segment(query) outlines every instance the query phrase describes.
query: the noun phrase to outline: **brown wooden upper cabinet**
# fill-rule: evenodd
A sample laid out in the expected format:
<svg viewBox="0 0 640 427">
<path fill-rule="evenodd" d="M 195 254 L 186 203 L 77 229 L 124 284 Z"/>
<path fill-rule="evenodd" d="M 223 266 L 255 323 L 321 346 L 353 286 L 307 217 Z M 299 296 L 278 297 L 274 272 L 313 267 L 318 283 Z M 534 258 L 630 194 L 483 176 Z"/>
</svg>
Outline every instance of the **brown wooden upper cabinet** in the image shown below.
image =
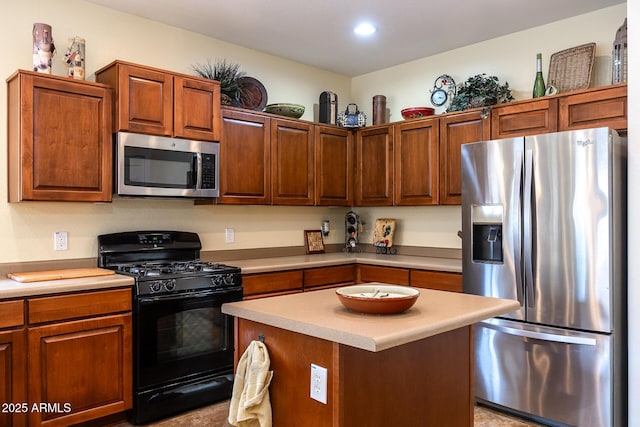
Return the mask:
<svg viewBox="0 0 640 427">
<path fill-rule="evenodd" d="M 440 128 L 439 139 L 440 154 L 439 167 L 439 205 L 461 205 L 461 146 L 466 143 L 482 141 L 490 139 L 491 119 L 483 116 L 482 109 L 475 109 L 457 114 L 446 115 L 440 118 L 439 124 Z"/>
<path fill-rule="evenodd" d="M 113 132 L 123 131 L 207 141 L 219 141 L 221 136 L 220 87 L 219 82 L 198 77 L 185 75 L 121 61 L 115 61 L 96 72 L 96 81 L 107 84 L 115 88 L 116 99 L 113 120 Z"/>
<path fill-rule="evenodd" d="M 112 90 L 106 85 L 20 70 L 7 79 L 8 97 L 8 166 L 9 202 L 26 201 L 70 201 L 107 202 L 112 200 L 112 169 L 111 126 Z"/>
<path fill-rule="evenodd" d="M 559 130 L 569 130 L 600 127 L 609 127 L 623 133 L 627 131 L 627 83 L 604 87 L 573 94 L 559 98 Z"/>
<path fill-rule="evenodd" d="M 394 140 L 395 180 L 394 205 L 438 205 L 439 139 L 439 127 L 437 118 L 423 120 L 413 120 L 399 123 L 394 125 Z"/>
<path fill-rule="evenodd" d="M 353 202 L 353 170 L 355 162 L 355 154 L 352 130 L 331 126 L 315 125 L 315 132 L 315 199 L 316 205 L 327 206 L 351 206 Z"/>
<path fill-rule="evenodd" d="M 314 205 L 314 183 L 315 167 L 314 134 L 313 124 L 301 121 L 272 118 L 271 123 L 272 190 L 272 204 L 277 205 Z"/>
<path fill-rule="evenodd" d="M 491 133 L 491 138 L 495 139 L 554 132 L 599 127 L 609 127 L 623 133 L 627 130 L 627 85 L 625 83 L 614 85 L 576 91 L 538 99 L 521 101 L 493 107 L 491 113 L 492 118 Z"/>
<path fill-rule="evenodd" d="M 223 141 L 220 147 L 220 196 L 217 203 L 230 204 L 271 204 L 271 119 L 262 114 L 255 114 L 238 109 L 222 108 L 223 124 Z"/>
<path fill-rule="evenodd" d="M 394 165 L 393 160 L 394 145 L 392 124 L 360 129 L 356 133 L 356 157 L 355 206 L 393 206 L 393 183 L 394 179 L 393 170 Z"/>
<path fill-rule="evenodd" d="M 558 129 L 557 117 L 558 111 L 558 101 L 555 97 L 551 99 L 529 100 L 520 102 L 510 103 L 493 107 L 491 111 L 491 139 L 497 139 L 515 137 L 537 134 L 556 132 Z"/>
</svg>

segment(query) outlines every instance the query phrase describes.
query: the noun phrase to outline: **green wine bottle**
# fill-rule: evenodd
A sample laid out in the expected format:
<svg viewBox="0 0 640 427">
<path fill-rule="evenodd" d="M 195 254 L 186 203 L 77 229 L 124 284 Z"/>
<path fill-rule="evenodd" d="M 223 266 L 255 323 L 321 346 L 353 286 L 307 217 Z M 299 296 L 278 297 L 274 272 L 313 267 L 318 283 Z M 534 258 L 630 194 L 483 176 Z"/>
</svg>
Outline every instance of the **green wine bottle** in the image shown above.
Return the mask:
<svg viewBox="0 0 640 427">
<path fill-rule="evenodd" d="M 541 53 L 538 53 L 536 57 L 536 75 L 533 90 L 533 98 L 541 97 L 545 95 L 545 85 L 542 73 L 542 64 Z"/>
</svg>

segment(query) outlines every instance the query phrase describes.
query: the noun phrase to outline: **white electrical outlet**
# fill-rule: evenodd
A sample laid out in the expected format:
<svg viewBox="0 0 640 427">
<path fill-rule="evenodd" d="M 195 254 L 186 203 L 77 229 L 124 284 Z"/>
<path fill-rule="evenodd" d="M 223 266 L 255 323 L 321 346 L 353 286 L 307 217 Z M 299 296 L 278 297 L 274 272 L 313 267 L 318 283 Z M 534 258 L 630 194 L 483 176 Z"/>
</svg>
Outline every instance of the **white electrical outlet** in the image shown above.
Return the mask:
<svg viewBox="0 0 640 427">
<path fill-rule="evenodd" d="M 226 243 L 234 243 L 235 239 L 234 230 L 233 228 L 226 228 L 225 231 L 225 239 Z"/>
<path fill-rule="evenodd" d="M 311 363 L 310 390 L 310 397 L 313 399 L 325 404 L 327 403 L 327 368 L 322 367 Z"/>
<path fill-rule="evenodd" d="M 54 233 L 54 250 L 59 251 L 63 251 L 68 250 L 68 232 L 64 231 L 58 231 Z"/>
</svg>

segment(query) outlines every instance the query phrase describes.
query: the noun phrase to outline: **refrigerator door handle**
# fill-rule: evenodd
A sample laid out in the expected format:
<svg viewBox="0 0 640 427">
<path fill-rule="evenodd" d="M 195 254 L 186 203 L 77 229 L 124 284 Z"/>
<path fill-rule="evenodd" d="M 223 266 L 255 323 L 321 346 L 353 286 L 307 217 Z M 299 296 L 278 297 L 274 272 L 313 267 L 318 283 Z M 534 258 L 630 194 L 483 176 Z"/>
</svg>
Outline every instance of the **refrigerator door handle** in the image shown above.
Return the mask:
<svg viewBox="0 0 640 427">
<path fill-rule="evenodd" d="M 524 287 L 522 271 L 522 242 L 521 229 L 522 225 L 519 219 L 513 222 L 512 232 L 514 237 L 514 251 L 516 292 L 517 298 L 521 306 L 524 306 Z M 523 161 L 521 156 L 517 156 L 514 167 L 516 172 L 514 185 L 515 199 L 519 203 L 514 204 L 512 218 L 521 218 L 522 206 L 522 187 Z"/>
<path fill-rule="evenodd" d="M 583 337 L 559 335 L 542 332 L 518 329 L 486 322 L 479 322 L 483 326 L 507 334 L 521 337 L 568 344 L 595 346 L 596 344 L 596 340 L 592 338 L 587 338 Z"/>
<path fill-rule="evenodd" d="M 523 218 L 524 226 L 523 230 L 524 244 L 524 250 L 523 250 L 525 262 L 524 283 L 527 293 L 527 306 L 532 308 L 535 304 L 535 297 L 533 289 L 533 276 L 532 241 L 533 219 L 532 204 L 533 178 L 533 150 L 527 148 L 524 153 L 525 159 L 524 181 L 523 202 Z"/>
</svg>

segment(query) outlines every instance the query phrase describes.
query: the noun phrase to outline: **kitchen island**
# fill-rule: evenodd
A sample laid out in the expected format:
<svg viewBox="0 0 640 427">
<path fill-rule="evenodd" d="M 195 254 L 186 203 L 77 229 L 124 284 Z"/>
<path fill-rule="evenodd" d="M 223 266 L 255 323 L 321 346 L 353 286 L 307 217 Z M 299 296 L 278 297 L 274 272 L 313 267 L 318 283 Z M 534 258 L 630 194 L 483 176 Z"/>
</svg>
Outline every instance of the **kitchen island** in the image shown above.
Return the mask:
<svg viewBox="0 0 640 427">
<path fill-rule="evenodd" d="M 519 305 L 514 301 L 419 288 L 420 296 L 413 307 L 404 313 L 389 315 L 371 315 L 352 312 L 341 305 L 333 288 L 315 291 L 223 304 L 223 313 L 236 316 L 236 362 L 252 340 L 263 339 L 268 349 L 274 374 L 270 389 L 274 425 L 281 427 L 306 425 L 312 426 L 356 427 L 363 426 L 473 426 L 473 388 L 474 366 L 472 325 L 478 321 L 515 310 Z M 311 363 L 328 369 L 326 405 L 310 398 Z"/>
</svg>

